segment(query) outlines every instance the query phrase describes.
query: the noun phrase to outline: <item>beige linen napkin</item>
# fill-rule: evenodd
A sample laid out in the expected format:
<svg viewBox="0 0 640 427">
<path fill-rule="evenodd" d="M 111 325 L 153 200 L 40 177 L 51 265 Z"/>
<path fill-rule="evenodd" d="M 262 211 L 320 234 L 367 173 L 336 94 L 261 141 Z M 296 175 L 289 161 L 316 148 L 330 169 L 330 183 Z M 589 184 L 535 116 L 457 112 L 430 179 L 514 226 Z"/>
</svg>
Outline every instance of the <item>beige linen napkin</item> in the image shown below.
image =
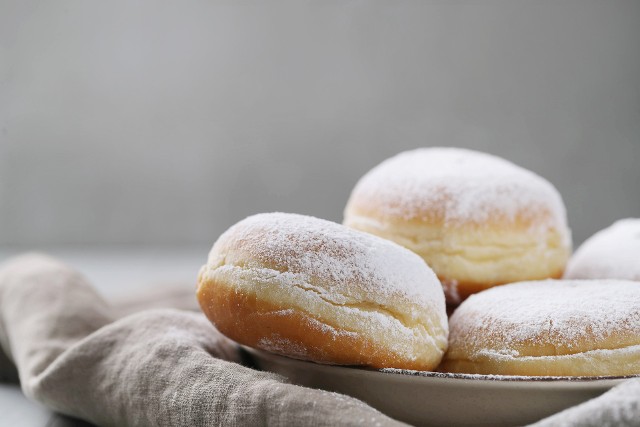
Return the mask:
<svg viewBox="0 0 640 427">
<path fill-rule="evenodd" d="M 531 427 L 568 427 L 572 426 L 579 427 L 640 427 L 640 379 L 628 380 L 599 397 L 563 411 L 532 425 Z"/>
<path fill-rule="evenodd" d="M 242 358 L 237 345 L 223 336 L 198 312 L 156 308 L 171 306 L 194 310 L 196 306 L 192 293 L 162 288 L 150 295 L 143 293 L 109 306 L 81 275 L 55 260 L 39 255 L 28 255 L 13 259 L 0 266 L 0 353 L 0 381 L 19 381 L 26 395 L 56 411 L 105 426 L 254 426 L 263 425 L 286 426 L 339 426 L 343 425 L 398 426 L 402 425 L 355 399 L 342 395 L 290 385 L 282 376 L 253 370 L 239 364 Z M 535 427 L 576 426 L 640 426 L 640 380 L 630 380 L 599 397 L 535 423 Z"/>
<path fill-rule="evenodd" d="M 241 357 L 237 345 L 220 334 L 200 313 L 170 309 L 151 309 L 117 319 L 121 311 L 136 311 L 131 305 L 119 311 L 107 304 L 81 275 L 55 260 L 39 255 L 27 255 L 10 260 L 0 267 L 0 344 L 4 353 L 0 358 L 0 380 L 14 380 L 16 366 L 23 393 L 56 411 L 105 426 L 347 426 L 356 425 L 403 426 L 356 399 L 338 394 L 288 384 L 282 376 L 250 369 L 239 364 Z"/>
</svg>

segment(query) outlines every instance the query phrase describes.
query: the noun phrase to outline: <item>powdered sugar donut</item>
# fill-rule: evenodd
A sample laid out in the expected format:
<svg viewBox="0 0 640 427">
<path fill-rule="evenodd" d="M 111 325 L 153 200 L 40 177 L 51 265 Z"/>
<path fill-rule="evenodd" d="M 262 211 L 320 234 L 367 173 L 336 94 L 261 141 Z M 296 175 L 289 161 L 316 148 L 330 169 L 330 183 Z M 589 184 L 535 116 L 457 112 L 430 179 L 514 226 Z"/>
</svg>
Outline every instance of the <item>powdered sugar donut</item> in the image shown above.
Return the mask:
<svg viewBox="0 0 640 427">
<path fill-rule="evenodd" d="M 617 221 L 609 227 L 600 231 L 585 241 L 575 253 L 570 260 L 565 273 L 565 278 L 572 279 L 620 279 L 640 281 L 640 219 L 629 218 Z"/>
<path fill-rule="evenodd" d="M 197 296 L 204 313 L 222 333 L 240 343 L 287 356 L 322 363 L 429 370 L 438 365 L 447 346 L 448 328 L 443 291 L 436 276 L 418 256 L 392 242 L 324 220 L 295 214 L 273 213 L 252 216 L 234 225 L 219 238 L 210 252 L 207 264 L 200 270 Z"/>
<path fill-rule="evenodd" d="M 495 156 L 465 149 L 447 148 L 426 148 L 401 153 L 383 162 L 360 179 L 352 193 L 345 210 L 344 224 L 394 241 L 419 254 L 436 273 L 441 280 L 449 303 L 458 303 L 471 294 L 493 286 L 518 281 L 561 277 L 571 250 L 570 232 L 567 226 L 565 208 L 559 193 L 547 180 L 510 162 Z"/>
<path fill-rule="evenodd" d="M 497 287 L 472 296 L 460 305 L 450 319 L 450 347 L 441 368 L 445 371 L 484 374 L 543 376 L 608 376 L 640 374 L 640 283 L 631 281 L 591 280 L 577 281 L 549 280 L 537 282 L 525 282 Z"/>
</svg>

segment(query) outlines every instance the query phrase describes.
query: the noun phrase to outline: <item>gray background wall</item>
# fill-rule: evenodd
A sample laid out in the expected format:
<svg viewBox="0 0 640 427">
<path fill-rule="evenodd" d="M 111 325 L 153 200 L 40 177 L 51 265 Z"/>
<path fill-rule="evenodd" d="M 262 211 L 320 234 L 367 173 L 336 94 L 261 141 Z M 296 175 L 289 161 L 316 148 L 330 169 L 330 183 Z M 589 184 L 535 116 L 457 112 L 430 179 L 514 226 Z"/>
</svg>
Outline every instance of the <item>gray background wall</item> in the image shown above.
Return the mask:
<svg viewBox="0 0 640 427">
<path fill-rule="evenodd" d="M 564 195 L 576 243 L 620 217 L 640 215 L 640 1 L 539 0 L 525 1 L 180 1 L 70 1 L 0 0 L 0 246 L 19 247 L 78 244 L 209 245 L 223 229 L 250 213 L 278 210 L 305 213 L 339 221 L 350 190 L 359 177 L 378 162 L 402 150 L 420 146 L 449 145 L 475 148 L 501 155 L 550 179 Z"/>
</svg>

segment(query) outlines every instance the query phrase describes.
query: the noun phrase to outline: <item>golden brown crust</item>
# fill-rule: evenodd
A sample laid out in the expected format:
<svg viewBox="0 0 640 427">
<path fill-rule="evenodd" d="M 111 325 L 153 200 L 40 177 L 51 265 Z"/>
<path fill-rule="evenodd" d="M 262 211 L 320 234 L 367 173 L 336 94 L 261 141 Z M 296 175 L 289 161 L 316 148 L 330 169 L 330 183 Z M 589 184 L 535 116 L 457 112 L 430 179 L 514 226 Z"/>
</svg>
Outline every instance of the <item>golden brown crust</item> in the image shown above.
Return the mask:
<svg viewBox="0 0 640 427">
<path fill-rule="evenodd" d="M 268 303 L 252 295 L 230 289 L 226 285 L 213 282 L 209 282 L 200 286 L 197 296 L 204 313 L 220 332 L 237 342 L 251 347 L 258 348 L 288 356 L 327 364 L 356 365 L 378 368 L 401 366 L 405 369 L 429 370 L 437 366 L 438 361 L 404 360 L 400 355 L 379 346 L 366 336 L 348 331 L 339 331 L 338 326 L 330 325 L 326 328 L 315 327 L 319 320 L 307 313 Z"/>
</svg>

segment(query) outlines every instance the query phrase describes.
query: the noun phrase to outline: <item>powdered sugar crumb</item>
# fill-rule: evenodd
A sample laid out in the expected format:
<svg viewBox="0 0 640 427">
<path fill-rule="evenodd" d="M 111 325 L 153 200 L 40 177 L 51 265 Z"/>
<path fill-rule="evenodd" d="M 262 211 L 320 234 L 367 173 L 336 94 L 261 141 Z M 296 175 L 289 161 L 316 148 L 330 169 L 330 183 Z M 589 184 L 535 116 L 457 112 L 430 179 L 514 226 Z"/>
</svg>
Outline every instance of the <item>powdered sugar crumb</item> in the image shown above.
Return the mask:
<svg viewBox="0 0 640 427">
<path fill-rule="evenodd" d="M 291 309 L 284 309 L 280 310 L 274 311 L 270 313 L 271 315 L 282 316 L 290 316 L 294 314 L 295 312 L 295 310 Z"/>
</svg>

